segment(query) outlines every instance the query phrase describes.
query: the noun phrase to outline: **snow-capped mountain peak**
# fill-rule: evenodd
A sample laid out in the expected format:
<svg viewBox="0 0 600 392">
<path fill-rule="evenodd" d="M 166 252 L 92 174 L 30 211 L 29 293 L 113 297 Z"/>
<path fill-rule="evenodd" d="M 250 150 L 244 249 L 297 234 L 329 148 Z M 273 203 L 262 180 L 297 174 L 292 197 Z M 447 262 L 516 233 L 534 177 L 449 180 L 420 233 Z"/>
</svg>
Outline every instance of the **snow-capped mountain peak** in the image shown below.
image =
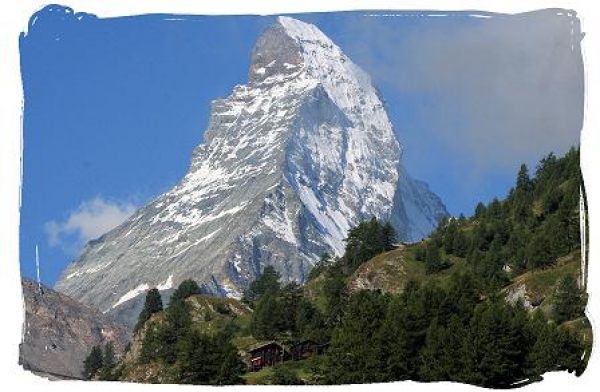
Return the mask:
<svg viewBox="0 0 600 392">
<path fill-rule="evenodd" d="M 253 52 L 248 86 L 236 86 L 229 97 L 212 101 L 210 120 L 202 143 L 194 150 L 189 171 L 177 186 L 137 212 L 125 223 L 88 246 L 81 258 L 69 267 L 57 285 L 58 289 L 104 310 L 120 311 L 151 286 L 170 287 L 188 278 L 195 279 L 208 290 L 224 295 L 239 296 L 243 288 L 260 274 L 265 265 L 274 265 L 284 279 L 302 281 L 323 252 L 342 255 L 347 231 L 361 221 L 375 216 L 393 222 L 401 238 L 411 240 L 427 234 L 446 213 L 444 206 L 422 183 L 411 180 L 401 165 L 401 148 L 383 105 L 369 75 L 351 61 L 332 41 L 313 25 L 287 17 L 281 17 L 259 37 Z"/>
</svg>

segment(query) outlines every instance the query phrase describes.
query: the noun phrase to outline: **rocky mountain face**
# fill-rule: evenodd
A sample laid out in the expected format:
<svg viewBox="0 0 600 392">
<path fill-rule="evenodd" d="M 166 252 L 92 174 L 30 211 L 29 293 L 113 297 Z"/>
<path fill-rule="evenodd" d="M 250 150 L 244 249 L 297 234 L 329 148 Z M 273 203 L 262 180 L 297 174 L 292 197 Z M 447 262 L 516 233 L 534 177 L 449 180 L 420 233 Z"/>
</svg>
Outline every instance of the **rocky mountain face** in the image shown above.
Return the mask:
<svg viewBox="0 0 600 392">
<path fill-rule="evenodd" d="M 122 225 L 88 244 L 81 257 L 69 266 L 55 288 L 105 312 L 117 313 L 124 317 L 123 308 L 137 309 L 145 291 L 153 286 L 165 291 L 187 278 L 195 279 L 209 292 L 236 297 L 268 265 L 273 265 L 285 280 L 303 281 L 322 253 L 342 254 L 347 230 L 359 222 L 374 217 L 390 220 L 398 231 L 399 239 L 411 241 L 427 235 L 447 212 L 441 201 L 424 183 L 411 179 L 401 164 L 402 149 L 388 117 L 385 106 L 369 76 L 346 56 L 333 42 L 314 26 L 286 17 L 281 17 L 259 37 L 254 49 L 248 84 L 235 87 L 229 97 L 213 101 L 209 123 L 202 143 L 194 150 L 189 171 L 179 184 L 138 211 Z"/>
<path fill-rule="evenodd" d="M 22 342 L 20 346 L 20 354 L 19 363 L 27 369 L 56 378 L 82 378 L 83 362 L 94 345 L 103 345 L 110 341 L 114 344 L 117 353 L 123 353 L 125 347 L 130 338 L 128 328 L 112 318 L 69 297 L 44 286 L 39 287 L 37 283 L 28 279 L 22 279 L 25 314 L 25 321 Z"/>
</svg>

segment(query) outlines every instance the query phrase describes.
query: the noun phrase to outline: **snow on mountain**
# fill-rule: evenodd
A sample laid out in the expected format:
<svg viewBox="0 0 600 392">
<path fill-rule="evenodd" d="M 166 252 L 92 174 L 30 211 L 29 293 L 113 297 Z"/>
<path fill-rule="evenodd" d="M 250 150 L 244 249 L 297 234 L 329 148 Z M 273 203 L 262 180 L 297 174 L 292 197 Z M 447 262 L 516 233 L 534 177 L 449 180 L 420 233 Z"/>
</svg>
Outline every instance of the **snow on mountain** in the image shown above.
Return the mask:
<svg viewBox="0 0 600 392">
<path fill-rule="evenodd" d="M 286 280 L 302 281 L 323 252 L 342 255 L 347 230 L 362 220 L 375 216 L 392 221 L 402 239 L 414 240 L 425 236 L 447 212 L 440 200 L 423 183 L 410 178 L 400 163 L 402 151 L 382 102 L 368 75 L 348 58 L 333 42 L 314 26 L 288 17 L 280 17 L 258 40 L 253 52 L 248 85 L 235 87 L 229 97 L 212 101 L 210 120 L 202 143 L 194 150 L 189 171 L 178 185 L 135 213 L 125 223 L 98 239 L 89 243 L 81 257 L 67 268 L 55 288 L 107 312 L 139 297 L 149 287 L 170 288 L 187 278 L 196 279 L 207 290 L 223 295 L 240 296 L 243 288 L 259 275 L 265 265 L 273 265 Z"/>
</svg>

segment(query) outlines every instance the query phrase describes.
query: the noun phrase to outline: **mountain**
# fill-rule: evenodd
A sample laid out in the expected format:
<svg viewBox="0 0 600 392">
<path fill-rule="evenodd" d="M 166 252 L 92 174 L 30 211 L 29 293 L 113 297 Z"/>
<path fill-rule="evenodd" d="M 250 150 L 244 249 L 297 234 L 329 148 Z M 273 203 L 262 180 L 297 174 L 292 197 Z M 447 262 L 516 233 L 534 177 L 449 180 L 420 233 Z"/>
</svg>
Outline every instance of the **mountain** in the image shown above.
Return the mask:
<svg viewBox="0 0 600 392">
<path fill-rule="evenodd" d="M 138 308 L 144 292 L 154 286 L 165 292 L 186 278 L 196 279 L 208 292 L 237 297 L 258 276 L 266 265 L 273 265 L 285 281 L 305 281 L 308 272 L 324 252 L 341 255 L 348 229 L 361 221 L 373 217 L 390 220 L 397 230 L 399 239 L 411 241 L 426 236 L 448 212 L 440 200 L 424 183 L 411 179 L 401 163 L 402 149 L 388 117 L 384 103 L 368 74 L 351 61 L 333 42 L 314 26 L 291 18 L 281 17 L 259 37 L 253 52 L 248 85 L 235 87 L 229 97 L 212 101 L 210 120 L 202 143 L 194 150 L 189 171 L 178 185 L 139 210 L 120 226 L 87 245 L 82 255 L 68 267 L 55 288 L 101 310 L 119 313 L 123 307 Z"/>
<path fill-rule="evenodd" d="M 19 361 L 25 368 L 55 378 L 82 378 L 83 362 L 94 345 L 102 345 L 112 341 L 117 353 L 122 353 L 130 337 L 127 327 L 112 318 L 69 297 L 28 279 L 23 279 L 22 283 L 25 314 L 25 321 Z"/>
</svg>

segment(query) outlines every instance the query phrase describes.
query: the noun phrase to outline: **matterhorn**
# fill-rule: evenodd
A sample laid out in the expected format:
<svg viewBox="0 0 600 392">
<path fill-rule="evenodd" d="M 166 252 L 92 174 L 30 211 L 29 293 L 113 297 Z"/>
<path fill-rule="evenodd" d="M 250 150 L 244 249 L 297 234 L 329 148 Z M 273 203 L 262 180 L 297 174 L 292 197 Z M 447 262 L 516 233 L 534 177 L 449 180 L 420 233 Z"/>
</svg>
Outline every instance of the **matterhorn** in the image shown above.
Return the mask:
<svg viewBox="0 0 600 392">
<path fill-rule="evenodd" d="M 349 59 L 332 41 L 313 25 L 287 17 L 279 17 L 259 38 L 253 51 L 248 84 L 235 87 L 229 97 L 212 101 L 210 118 L 203 142 L 194 149 L 188 173 L 175 187 L 140 209 L 121 225 L 88 244 L 79 258 L 65 270 L 55 288 L 105 312 L 119 313 L 120 309 L 134 309 L 151 286 L 166 292 L 185 279 L 195 279 L 205 291 L 238 298 L 251 281 L 268 265 L 274 266 L 284 280 L 302 282 L 323 253 L 342 255 L 348 230 L 362 221 L 374 217 L 392 222 L 401 241 L 414 241 L 426 236 L 448 212 L 441 201 L 424 183 L 410 178 L 402 164 L 402 147 L 389 120 L 384 102 L 369 75 Z"/>
</svg>

